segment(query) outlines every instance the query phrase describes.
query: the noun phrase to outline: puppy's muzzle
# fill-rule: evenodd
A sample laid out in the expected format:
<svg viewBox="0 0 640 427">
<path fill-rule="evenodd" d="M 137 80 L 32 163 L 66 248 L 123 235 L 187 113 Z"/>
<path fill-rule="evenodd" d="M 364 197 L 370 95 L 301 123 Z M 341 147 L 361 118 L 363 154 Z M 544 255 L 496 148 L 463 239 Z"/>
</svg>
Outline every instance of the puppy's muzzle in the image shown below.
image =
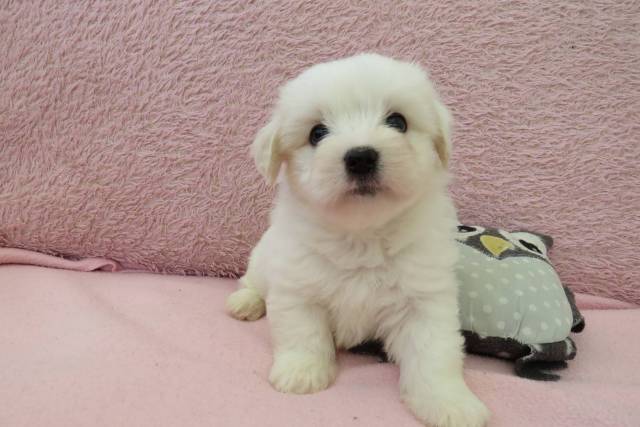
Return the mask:
<svg viewBox="0 0 640 427">
<path fill-rule="evenodd" d="M 348 150 L 344 157 L 345 168 L 349 177 L 360 180 L 371 178 L 377 173 L 379 166 L 379 153 L 371 147 L 363 146 L 361 147 L 356 147 Z"/>
</svg>

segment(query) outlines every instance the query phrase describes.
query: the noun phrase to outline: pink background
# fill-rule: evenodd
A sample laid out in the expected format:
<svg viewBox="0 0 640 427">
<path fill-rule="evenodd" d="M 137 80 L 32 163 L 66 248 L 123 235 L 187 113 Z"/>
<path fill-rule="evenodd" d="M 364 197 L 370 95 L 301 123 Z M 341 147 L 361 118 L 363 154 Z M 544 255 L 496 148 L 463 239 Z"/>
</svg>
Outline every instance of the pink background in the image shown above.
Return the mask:
<svg viewBox="0 0 640 427">
<path fill-rule="evenodd" d="M 125 265 L 158 271 L 235 276 L 243 270 L 249 249 L 265 227 L 271 196 L 257 176 L 246 149 L 259 126 L 264 123 L 280 84 L 313 63 L 364 51 L 374 51 L 420 62 L 428 68 L 456 119 L 454 168 L 457 178 L 452 188 L 464 222 L 539 230 L 557 238 L 553 258 L 564 281 L 576 290 L 640 302 L 638 236 L 640 212 L 640 4 L 636 1 L 479 2 L 381 1 L 369 7 L 346 1 L 224 2 L 192 1 L 178 3 L 120 0 L 92 5 L 69 2 L 13 2 L 0 10 L 0 245 L 69 255 L 110 257 Z"/>
<path fill-rule="evenodd" d="M 86 273 L 36 267 L 0 265 L 0 382 L 0 426 L 50 427 L 88 426 L 97 427 L 133 426 L 138 427 L 418 427 L 422 426 L 400 402 L 397 365 L 378 363 L 375 358 L 340 353 L 338 379 L 329 389 L 308 396 L 276 393 L 267 380 L 272 358 L 267 321 L 239 322 L 224 313 L 224 299 L 237 286 L 233 280 L 168 276 L 140 273 Z M 610 300 L 580 297 L 578 302 L 587 321 L 586 331 L 573 336 L 579 353 L 556 383 L 525 380 L 514 375 L 512 362 L 472 355 L 465 358 L 465 379 L 493 413 L 488 427 L 637 427 L 640 416 L 640 372 L 637 368 L 640 345 L 636 335 L 640 312 Z"/>
</svg>

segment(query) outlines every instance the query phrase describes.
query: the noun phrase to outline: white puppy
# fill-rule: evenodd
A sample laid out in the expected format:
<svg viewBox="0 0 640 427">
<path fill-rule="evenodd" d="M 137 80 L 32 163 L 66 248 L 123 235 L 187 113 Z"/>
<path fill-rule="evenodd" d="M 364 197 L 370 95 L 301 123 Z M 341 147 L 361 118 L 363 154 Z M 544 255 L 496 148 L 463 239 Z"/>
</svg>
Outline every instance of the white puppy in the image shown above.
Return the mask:
<svg viewBox="0 0 640 427">
<path fill-rule="evenodd" d="M 457 255 L 453 234 L 458 220 L 447 192 L 447 166 L 450 150 L 450 115 L 439 99 L 425 73 L 419 66 L 372 54 L 364 54 L 311 67 L 284 86 L 271 121 L 259 132 L 252 148 L 258 168 L 272 184 L 280 177 L 277 198 L 269 228 L 251 254 L 247 273 L 227 302 L 229 312 L 238 319 L 256 320 L 267 311 L 275 354 L 269 381 L 281 392 L 310 393 L 329 387 L 336 375 L 336 348 L 348 348 L 369 339 L 382 339 L 389 356 L 400 366 L 400 386 L 403 399 L 420 420 L 434 426 L 480 426 L 485 424 L 489 410 L 470 392 L 463 379 L 463 339 L 459 331 L 457 289 L 453 268 Z"/>
</svg>

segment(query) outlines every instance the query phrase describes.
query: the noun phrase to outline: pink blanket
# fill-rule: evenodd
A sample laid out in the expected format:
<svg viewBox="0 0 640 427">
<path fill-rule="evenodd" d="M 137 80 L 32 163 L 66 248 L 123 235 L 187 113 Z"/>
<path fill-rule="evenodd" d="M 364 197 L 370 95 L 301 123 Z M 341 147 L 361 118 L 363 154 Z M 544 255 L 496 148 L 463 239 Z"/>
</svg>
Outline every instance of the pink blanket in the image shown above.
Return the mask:
<svg viewBox="0 0 640 427">
<path fill-rule="evenodd" d="M 5 264 L 10 264 L 33 265 L 55 268 L 79 271 L 94 271 L 98 270 L 111 271 L 117 271 L 121 269 L 120 265 L 115 261 L 103 258 L 87 258 L 75 260 L 71 260 L 63 258 L 32 251 L 14 248 L 6 248 L 0 247 L 0 265 Z"/>
<path fill-rule="evenodd" d="M 242 272 L 249 251 L 265 227 L 271 198 L 246 151 L 258 128 L 265 123 L 280 84 L 313 63 L 368 50 L 416 61 L 427 67 L 455 118 L 452 191 L 464 222 L 513 228 L 528 227 L 556 237 L 555 261 L 563 281 L 575 290 L 640 303 L 640 258 L 635 230 L 640 229 L 640 174 L 637 167 L 640 156 L 640 38 L 638 27 L 640 0 L 525 1 L 484 0 L 358 1 L 337 0 L 207 1 L 110 0 L 98 1 L 0 1 L 0 245 L 81 256 L 109 256 L 126 266 L 166 272 L 235 276 Z"/>
<path fill-rule="evenodd" d="M 340 354 L 341 371 L 336 383 L 326 391 L 305 397 L 275 393 L 266 380 L 271 359 L 267 322 L 244 323 L 230 319 L 224 312 L 224 298 L 235 287 L 234 281 L 196 277 L 163 276 L 144 273 L 85 273 L 29 266 L 0 265 L 0 426 L 67 426 L 71 425 L 114 426 L 276 426 L 419 426 L 398 400 L 397 366 L 376 363 L 372 358 Z M 637 360 L 640 349 L 636 327 L 640 319 L 640 310 L 629 304 L 580 295 L 579 301 L 587 321 L 587 329 L 575 337 L 579 354 L 557 383 L 536 382 L 515 377 L 510 363 L 470 355 L 466 362 L 466 377 L 472 387 L 493 411 L 492 427 L 587 426 L 635 427 L 640 425 L 640 373 Z"/>
</svg>

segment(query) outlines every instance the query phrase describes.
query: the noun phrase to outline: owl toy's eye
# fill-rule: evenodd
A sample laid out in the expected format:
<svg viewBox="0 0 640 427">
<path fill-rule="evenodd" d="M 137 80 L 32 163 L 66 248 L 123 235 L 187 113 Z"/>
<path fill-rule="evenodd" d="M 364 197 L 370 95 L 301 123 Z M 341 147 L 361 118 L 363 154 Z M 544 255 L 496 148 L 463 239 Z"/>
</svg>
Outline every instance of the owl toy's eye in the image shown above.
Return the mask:
<svg viewBox="0 0 640 427">
<path fill-rule="evenodd" d="M 533 244 L 521 239 L 519 239 L 519 243 L 523 246 L 529 250 L 537 253 L 541 255 L 542 255 L 542 251 L 534 244 Z"/>
<path fill-rule="evenodd" d="M 461 224 L 457 224 L 457 232 L 455 235 L 456 240 L 463 242 L 467 241 L 477 236 L 482 234 L 485 230 L 485 228 L 480 226 L 473 226 Z"/>
</svg>

